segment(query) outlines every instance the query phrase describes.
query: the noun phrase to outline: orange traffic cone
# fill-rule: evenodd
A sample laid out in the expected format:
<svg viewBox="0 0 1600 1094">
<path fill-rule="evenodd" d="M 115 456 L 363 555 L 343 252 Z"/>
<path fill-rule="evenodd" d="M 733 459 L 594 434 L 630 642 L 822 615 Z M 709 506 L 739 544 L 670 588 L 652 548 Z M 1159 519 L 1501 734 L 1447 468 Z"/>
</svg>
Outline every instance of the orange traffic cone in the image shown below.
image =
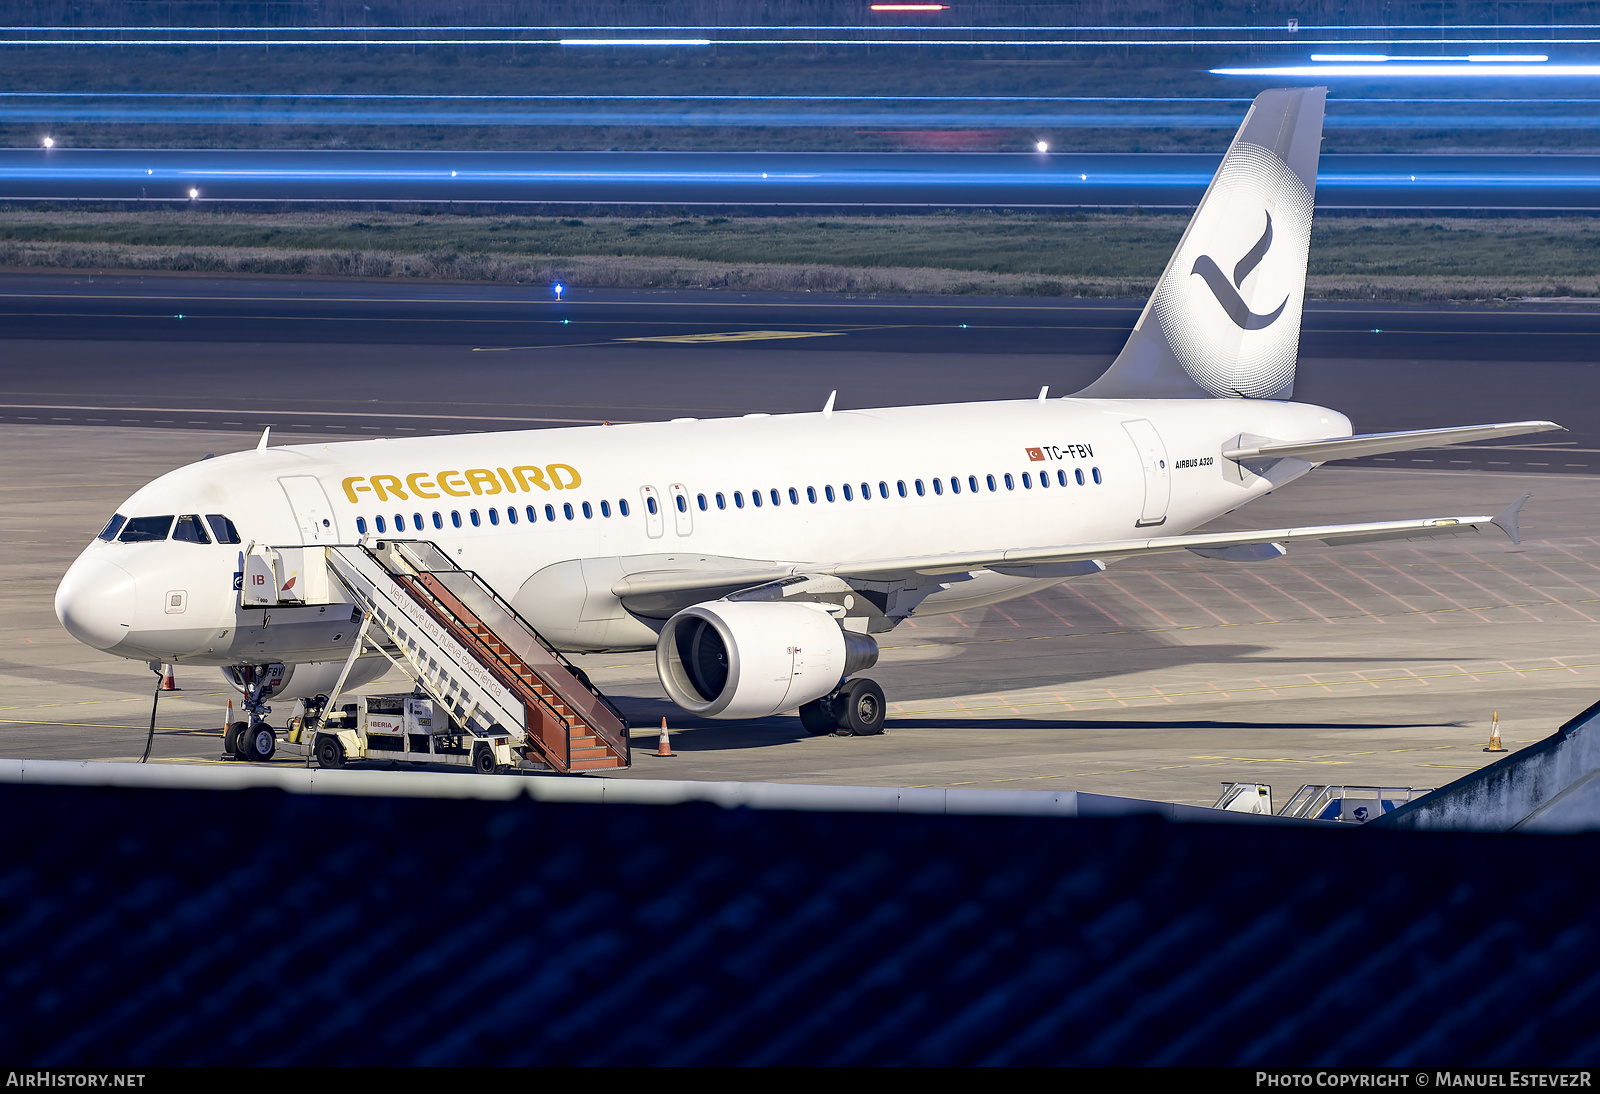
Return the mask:
<svg viewBox="0 0 1600 1094">
<path fill-rule="evenodd" d="M 1482 751 L 1494 753 L 1509 751 L 1502 744 L 1498 726 L 1498 712 L 1493 712 L 1491 735 L 1489 745 Z"/>
<path fill-rule="evenodd" d="M 234 720 L 233 707 L 233 703 L 231 699 L 227 701 L 227 705 L 222 728 L 225 735 L 232 724 Z"/>
<path fill-rule="evenodd" d="M 173 665 L 169 663 L 164 666 L 164 673 L 161 686 L 161 691 L 173 691 L 180 690 L 176 684 Z"/>
<path fill-rule="evenodd" d="M 674 754 L 671 749 L 667 720 L 663 716 L 658 741 L 658 749 L 657 756 L 673 758 Z"/>
</svg>

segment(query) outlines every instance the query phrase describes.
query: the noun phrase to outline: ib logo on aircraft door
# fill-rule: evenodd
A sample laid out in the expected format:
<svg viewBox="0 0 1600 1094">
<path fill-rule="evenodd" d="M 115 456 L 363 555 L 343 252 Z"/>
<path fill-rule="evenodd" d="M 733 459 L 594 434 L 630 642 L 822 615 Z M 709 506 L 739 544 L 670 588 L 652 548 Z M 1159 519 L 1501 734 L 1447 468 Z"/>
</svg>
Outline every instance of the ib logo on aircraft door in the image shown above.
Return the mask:
<svg viewBox="0 0 1600 1094">
<path fill-rule="evenodd" d="M 1200 386 L 1216 397 L 1284 398 L 1293 387 L 1312 212 L 1312 198 L 1303 183 L 1276 154 L 1252 144 L 1240 143 L 1230 150 L 1195 219 L 1156 290 L 1151 304 L 1167 341 L 1182 367 Z"/>
</svg>

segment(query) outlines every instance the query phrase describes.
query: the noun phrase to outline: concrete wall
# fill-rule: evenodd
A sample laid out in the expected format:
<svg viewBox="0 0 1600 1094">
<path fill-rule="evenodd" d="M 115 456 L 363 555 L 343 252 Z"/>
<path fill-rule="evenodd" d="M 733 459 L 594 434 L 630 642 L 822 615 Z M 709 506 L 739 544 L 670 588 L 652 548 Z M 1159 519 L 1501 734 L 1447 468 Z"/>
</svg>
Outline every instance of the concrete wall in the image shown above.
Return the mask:
<svg viewBox="0 0 1600 1094">
<path fill-rule="evenodd" d="M 911 813 L 941 815 L 1104 817 L 1156 814 L 1170 821 L 1261 824 L 1322 824 L 1162 802 L 1067 791 L 988 790 L 511 775 L 357 769 L 332 770 L 283 764 L 191 765 L 0 759 L 0 784 L 104 786 L 174 790 L 236 790 L 271 787 L 298 794 L 510 800 L 526 796 L 537 801 L 621 805 L 670 805 L 704 801 L 728 808 L 840 812 Z"/>
<path fill-rule="evenodd" d="M 1563 725 L 1554 735 L 1505 757 L 1371 822 L 1378 826 L 1416 830 L 1509 831 L 1560 794 L 1600 768 L 1600 705 L 1595 704 Z M 1600 827 L 1600 816 L 1594 824 L 1583 827 Z"/>
</svg>

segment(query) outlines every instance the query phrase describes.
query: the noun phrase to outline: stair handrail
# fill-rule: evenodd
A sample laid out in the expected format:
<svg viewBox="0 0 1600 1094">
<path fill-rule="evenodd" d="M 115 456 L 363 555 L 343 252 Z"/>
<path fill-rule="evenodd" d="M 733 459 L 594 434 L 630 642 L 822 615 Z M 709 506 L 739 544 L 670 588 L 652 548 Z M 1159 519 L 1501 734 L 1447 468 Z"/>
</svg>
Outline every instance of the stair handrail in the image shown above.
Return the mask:
<svg viewBox="0 0 1600 1094">
<path fill-rule="evenodd" d="M 513 665 L 490 647 L 482 636 L 473 631 L 467 623 L 424 586 L 413 585 L 411 581 L 399 581 L 400 586 L 406 589 L 420 605 L 437 616 L 444 614 L 450 617 L 442 620 L 460 640 L 463 636 L 472 639 L 469 648 L 485 655 L 508 673 L 513 683 L 508 685 L 514 692 L 530 694 L 535 701 L 560 723 L 570 738 L 572 723 L 538 692 L 526 686 Z"/>
<path fill-rule="evenodd" d="M 477 572 L 460 567 L 433 541 L 424 539 L 404 540 L 392 537 L 377 542 L 392 542 L 397 544 L 414 543 L 424 544 L 453 571 L 465 574 L 540 645 L 550 657 L 567 670 L 569 674 L 617 718 L 625 732 L 631 728 L 627 718 L 604 693 L 594 686 L 587 676 L 556 648 Z M 389 569 L 372 548 L 363 547 L 384 569 Z M 422 570 L 418 572 L 440 572 L 436 569 Z M 421 560 L 410 559 L 415 564 Z"/>
<path fill-rule="evenodd" d="M 366 556 L 393 579 L 418 605 L 444 625 L 469 653 L 486 655 L 508 674 L 513 682 L 508 684 L 502 678 L 501 683 L 518 696 L 532 696 L 536 703 L 560 723 L 569 740 L 572 730 L 571 722 L 535 691 L 524 684 L 511 665 L 491 649 L 452 612 L 448 613 L 451 618 L 441 618 L 441 613 L 449 610 L 430 593 L 426 597 L 418 595 L 418 588 L 410 581 L 401 579 L 415 576 L 395 574 L 366 544 L 357 544 Z M 543 742 L 524 727 L 524 739 L 542 752 L 549 754 Z M 469 644 L 461 639 L 462 632 L 474 640 Z M 485 665 L 493 671 L 495 665 Z"/>
</svg>

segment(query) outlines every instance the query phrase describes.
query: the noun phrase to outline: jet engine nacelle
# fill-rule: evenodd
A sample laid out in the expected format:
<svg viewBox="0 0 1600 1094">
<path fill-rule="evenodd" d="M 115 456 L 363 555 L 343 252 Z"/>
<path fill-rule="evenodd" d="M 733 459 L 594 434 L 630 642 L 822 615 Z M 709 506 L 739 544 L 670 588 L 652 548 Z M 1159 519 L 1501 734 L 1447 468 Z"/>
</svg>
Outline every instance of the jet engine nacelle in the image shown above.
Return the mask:
<svg viewBox="0 0 1600 1094">
<path fill-rule="evenodd" d="M 285 664 L 281 681 L 263 691 L 262 699 L 278 696 L 306 698 L 331 692 L 344 666 L 344 660 L 293 664 Z M 346 689 L 356 688 L 381 678 L 390 667 L 390 663 L 381 656 L 360 657 L 352 667 L 344 685 Z M 228 666 L 221 669 L 224 679 L 242 694 L 247 693 L 244 682 L 237 666 Z"/>
<path fill-rule="evenodd" d="M 686 711 L 701 717 L 725 719 L 761 718 L 829 695 L 845 675 L 873 665 L 879 653 L 872 637 L 844 631 L 822 606 L 805 603 L 735 602 L 724 600 L 693 605 L 672 616 L 662 629 L 656 649 L 658 675 L 671 700 Z"/>
</svg>

